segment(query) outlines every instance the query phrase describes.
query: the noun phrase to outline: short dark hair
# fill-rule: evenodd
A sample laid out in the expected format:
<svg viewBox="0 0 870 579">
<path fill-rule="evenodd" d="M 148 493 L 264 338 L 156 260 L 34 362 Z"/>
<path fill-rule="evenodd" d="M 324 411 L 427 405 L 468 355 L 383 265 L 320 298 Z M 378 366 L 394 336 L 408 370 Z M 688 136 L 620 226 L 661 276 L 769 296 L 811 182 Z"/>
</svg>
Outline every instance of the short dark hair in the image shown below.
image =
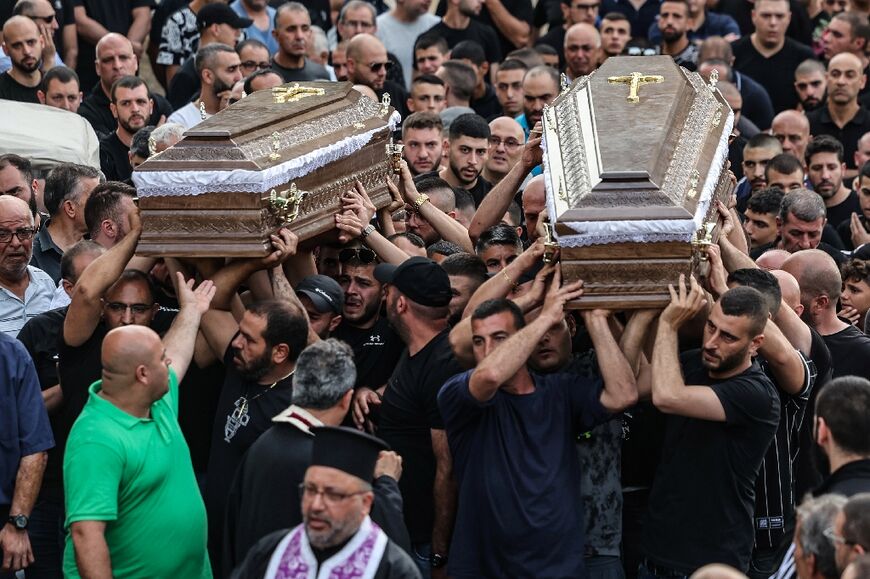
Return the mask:
<svg viewBox="0 0 870 579">
<path fill-rule="evenodd" d="M 75 259 L 80 255 L 88 253 L 96 253 L 100 254 L 104 252 L 104 248 L 94 241 L 83 239 L 64 252 L 60 262 L 60 274 L 61 278 L 73 284 L 77 283 L 78 277 L 82 272 L 75 272 L 74 267 Z"/>
<path fill-rule="evenodd" d="M 559 56 L 559 52 L 555 48 L 550 45 L 546 44 L 538 44 L 533 47 L 534 51 L 541 55 L 554 56 Z"/>
<path fill-rule="evenodd" d="M 118 89 L 122 88 L 132 90 L 145 85 L 147 91 L 147 84 L 139 77 L 131 75 L 127 75 L 119 78 L 113 83 L 110 92 L 111 102 L 116 104 L 116 94 Z"/>
<path fill-rule="evenodd" d="M 465 189 L 458 187 L 452 187 L 455 198 L 456 210 L 463 211 L 471 208 L 475 208 L 475 203 L 474 198 L 470 192 Z"/>
<path fill-rule="evenodd" d="M 473 138 L 488 139 L 491 135 L 491 131 L 489 126 L 485 119 L 476 113 L 466 113 L 456 117 L 450 125 L 448 136 L 451 141 L 465 136 Z"/>
<path fill-rule="evenodd" d="M 235 54 L 237 51 L 228 45 L 217 42 L 200 47 L 194 55 L 194 66 L 198 76 L 205 69 L 213 66 L 215 57 L 221 53 L 231 53 Z"/>
<path fill-rule="evenodd" d="M 870 39 L 870 27 L 868 24 L 866 16 L 855 12 L 842 12 L 833 16 L 832 19 L 840 20 L 849 24 L 852 32 L 852 38 L 863 38 L 865 41 Z M 867 48 L 865 44 L 865 49 Z"/>
<path fill-rule="evenodd" d="M 522 211 L 519 205 L 516 200 L 512 200 L 507 209 L 506 213 L 509 215 L 516 227 L 522 225 Z"/>
<path fill-rule="evenodd" d="M 402 124 L 403 137 L 405 131 L 411 129 L 419 130 L 428 129 L 437 129 L 439 133 L 443 131 L 443 122 L 441 118 L 438 114 L 427 111 L 420 111 L 413 113 L 406 118 Z"/>
<path fill-rule="evenodd" d="M 450 275 L 467 277 L 473 280 L 479 285 L 485 282 L 488 278 L 488 272 L 485 264 L 481 258 L 475 255 L 469 253 L 461 252 L 448 256 L 441 264 L 442 268 Z"/>
<path fill-rule="evenodd" d="M 835 153 L 841 164 L 844 160 L 844 148 L 841 142 L 833 136 L 827 135 L 819 135 L 812 138 L 806 147 L 805 156 L 805 160 L 808 165 L 813 155 L 820 153 Z"/>
<path fill-rule="evenodd" d="M 71 163 L 60 163 L 53 168 L 46 177 L 44 191 L 44 205 L 50 216 L 56 216 L 63 203 L 67 200 L 77 201 L 82 196 L 81 180 L 87 178 L 100 179 L 101 173 L 96 169 L 89 166 Z"/>
<path fill-rule="evenodd" d="M 27 185 L 32 191 L 33 173 L 32 163 L 28 159 L 13 153 L 8 153 L 0 155 L 0 171 L 11 165 L 17 169 L 21 174 Z"/>
<path fill-rule="evenodd" d="M 803 167 L 798 159 L 794 155 L 787 153 L 782 153 L 773 157 L 768 163 L 765 170 L 765 177 L 769 177 L 770 171 L 775 171 L 782 174 L 789 175 L 798 171 L 803 171 Z"/>
<path fill-rule="evenodd" d="M 434 32 L 428 32 L 419 36 L 415 42 L 414 47 L 414 54 L 418 50 L 425 50 L 434 47 L 438 48 L 442 54 L 446 54 L 449 50 L 449 46 L 447 40 L 440 35 Z"/>
<path fill-rule="evenodd" d="M 670 3 L 674 3 L 681 4 L 685 6 L 687 10 L 687 13 L 690 9 L 689 4 L 687 0 L 662 0 L 660 6 L 666 2 Z"/>
<path fill-rule="evenodd" d="M 870 548 L 870 493 L 865 492 L 850 496 L 843 508 L 843 514 L 844 522 L 842 531 L 842 535 L 846 542 L 859 545 L 866 551 Z"/>
<path fill-rule="evenodd" d="M 93 190 L 86 203 L 84 213 L 89 236 L 93 238 L 97 236 L 102 222 L 106 219 L 117 221 L 121 219 L 120 205 L 124 196 L 135 198 L 136 194 L 135 188 L 124 183 L 115 181 L 110 181 L 99 185 Z"/>
<path fill-rule="evenodd" d="M 525 326 L 525 321 L 521 308 L 514 302 L 505 298 L 498 298 L 485 301 L 478 306 L 472 314 L 471 319 L 472 322 L 483 319 L 506 312 L 510 313 L 514 321 L 515 329 L 519 330 Z"/>
<path fill-rule="evenodd" d="M 253 46 L 264 49 L 268 51 L 268 46 L 261 41 L 257 39 L 253 38 L 249 38 L 245 40 L 238 43 L 235 48 L 235 51 L 240 55 L 243 49 L 249 46 Z"/>
<path fill-rule="evenodd" d="M 280 76 L 274 69 L 268 68 L 266 69 L 260 69 L 254 72 L 244 79 L 243 86 L 243 90 L 246 94 L 250 94 L 254 91 L 252 85 L 253 80 L 260 77 L 272 74 Z"/>
<path fill-rule="evenodd" d="M 149 293 L 149 298 L 153 305 L 157 295 L 156 288 L 154 281 L 150 275 L 142 271 L 135 269 L 125 269 L 115 282 L 110 286 L 109 290 L 122 284 L 133 283 L 143 284 Z"/>
<path fill-rule="evenodd" d="M 502 245 L 515 246 L 520 252 L 522 249 L 522 243 L 516 231 L 516 228 L 502 223 L 499 223 L 490 227 L 480 234 L 474 249 L 478 255 L 493 245 Z"/>
<path fill-rule="evenodd" d="M 427 247 L 427 256 L 431 259 L 434 254 L 442 255 L 447 257 L 463 252 L 462 248 L 455 243 L 441 239 L 432 244 Z"/>
<path fill-rule="evenodd" d="M 437 76 L 433 74 L 425 74 L 416 77 L 411 83 L 411 88 L 416 85 L 421 84 L 428 84 L 440 86 L 446 86 L 443 80 Z"/>
<path fill-rule="evenodd" d="M 266 326 L 263 331 L 262 336 L 268 348 L 274 347 L 280 344 L 286 344 L 289 350 L 288 359 L 294 363 L 307 344 L 309 326 L 306 317 L 296 306 L 284 301 L 272 300 L 266 300 L 252 303 L 246 307 L 246 311 L 264 318 L 266 322 Z"/>
<path fill-rule="evenodd" d="M 781 304 L 782 296 L 781 288 L 777 279 L 774 275 L 765 270 L 757 268 L 742 268 L 734 271 L 729 274 L 726 283 L 735 284 L 740 287 L 750 287 L 759 291 L 764 298 L 770 315 L 775 316 L 779 310 Z"/>
<path fill-rule="evenodd" d="M 441 67 L 446 75 L 445 82 L 450 88 L 450 90 L 457 99 L 464 101 L 470 100 L 477 84 L 477 76 L 471 66 L 464 62 L 456 60 L 449 60 L 442 63 Z"/>
<path fill-rule="evenodd" d="M 451 51 L 451 60 L 467 60 L 479 67 L 488 61 L 483 47 L 475 41 L 471 40 L 465 40 L 456 44 Z"/>
<path fill-rule="evenodd" d="M 820 390 L 816 402 L 815 411 L 817 417 L 824 419 L 837 445 L 846 452 L 863 456 L 870 455 L 870 422 L 866 419 L 870 414 L 870 381 L 863 377 L 855 376 L 841 376 L 833 380 Z"/>
<path fill-rule="evenodd" d="M 602 17 L 602 20 L 607 21 L 625 21 L 630 23 L 630 21 L 626 15 L 621 12 L 609 12 Z"/>
<path fill-rule="evenodd" d="M 860 169 L 860 177 L 862 177 L 870 179 L 870 161 L 864 163 L 862 167 Z"/>
<path fill-rule="evenodd" d="M 752 195 L 747 202 L 747 210 L 762 214 L 773 214 L 775 217 L 779 212 L 784 194 L 781 189 L 774 187 L 768 187 L 760 190 Z"/>
<path fill-rule="evenodd" d="M 414 178 L 414 184 L 419 194 L 429 194 L 433 191 L 444 189 L 453 190 L 449 183 L 436 174 L 422 174 Z"/>
<path fill-rule="evenodd" d="M 153 125 L 148 125 L 138 130 L 133 136 L 131 141 L 130 152 L 134 155 L 147 159 L 150 155 L 149 141 L 151 134 L 157 127 Z"/>
<path fill-rule="evenodd" d="M 503 71 L 518 70 L 527 71 L 529 68 L 524 62 L 518 59 L 513 58 L 509 58 L 500 64 L 497 71 Z"/>
<path fill-rule="evenodd" d="M 842 280 L 845 282 L 851 280 L 863 281 L 864 282 L 870 284 L 870 261 L 858 259 L 852 259 L 842 266 Z"/>
<path fill-rule="evenodd" d="M 544 65 L 541 55 L 532 48 L 526 47 L 513 50 L 506 55 L 505 60 L 509 60 L 513 59 L 522 61 L 528 69 Z"/>
<path fill-rule="evenodd" d="M 52 80 L 56 80 L 63 84 L 73 81 L 75 81 L 81 90 L 80 80 L 76 72 L 71 68 L 64 66 L 55 66 L 44 73 L 40 85 L 40 89 L 43 93 L 47 93 L 49 85 Z"/>
<path fill-rule="evenodd" d="M 397 239 L 401 238 L 405 238 L 413 245 L 420 248 L 425 249 L 426 247 L 425 241 L 419 236 L 409 231 L 404 231 L 406 232 L 397 233 L 389 236 L 387 240 L 392 242 Z"/>
<path fill-rule="evenodd" d="M 758 133 L 749 139 L 743 149 L 769 148 L 773 148 L 781 150 L 782 146 L 779 140 L 774 136 L 764 133 Z"/>
<path fill-rule="evenodd" d="M 764 296 L 756 289 L 746 286 L 740 286 L 730 289 L 721 295 L 718 302 L 723 313 L 728 316 L 748 317 L 750 321 L 750 331 L 753 337 L 762 333 L 765 327 L 768 317 L 768 307 Z"/>
</svg>

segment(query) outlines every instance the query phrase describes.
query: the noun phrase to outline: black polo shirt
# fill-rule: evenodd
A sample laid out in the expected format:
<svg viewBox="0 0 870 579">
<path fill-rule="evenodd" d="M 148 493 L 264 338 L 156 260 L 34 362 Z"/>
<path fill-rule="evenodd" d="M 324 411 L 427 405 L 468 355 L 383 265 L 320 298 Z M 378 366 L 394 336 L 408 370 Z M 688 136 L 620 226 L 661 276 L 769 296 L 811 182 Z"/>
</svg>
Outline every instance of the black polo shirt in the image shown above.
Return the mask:
<svg viewBox="0 0 870 579">
<path fill-rule="evenodd" d="M 97 83 L 83 100 L 78 112 L 83 117 L 88 120 L 98 136 L 102 137 L 111 133 L 117 129 L 117 122 L 110 109 L 110 97 L 102 90 L 101 83 Z M 149 91 L 149 97 L 153 102 L 153 111 L 146 125 L 158 126 L 161 116 L 168 118 L 173 111 L 172 107 L 163 96 Z"/>
<path fill-rule="evenodd" d="M 848 169 L 856 169 L 854 158 L 858 141 L 866 132 L 870 131 L 870 112 L 862 106 L 854 117 L 840 129 L 832 119 L 828 107 L 824 106 L 806 114 L 810 125 L 810 132 L 813 136 L 826 135 L 832 136 L 840 141 L 844 148 L 844 160 Z"/>
<path fill-rule="evenodd" d="M 787 109 L 793 109 L 798 103 L 797 95 L 794 88 L 794 72 L 798 65 L 805 60 L 815 58 L 813 51 L 807 46 L 788 38 L 780 51 L 768 58 L 759 53 L 751 41 L 751 36 L 744 36 L 732 44 L 734 56 L 734 69 L 750 77 L 764 87 L 771 99 L 775 114 Z"/>
<path fill-rule="evenodd" d="M 630 22 L 632 38 L 647 41 L 647 35 L 651 25 L 655 22 L 658 16 L 661 2 L 658 0 L 646 0 L 638 9 L 628 0 L 604 0 L 599 9 L 599 14 L 604 15 L 611 12 L 617 12 L 626 16 Z"/>
<path fill-rule="evenodd" d="M 32 246 L 32 258 L 30 264 L 44 271 L 54 280 L 55 284 L 59 283 L 61 276 L 60 262 L 64 252 L 55 244 L 48 231 L 50 220 L 45 222 L 35 236 Z"/>
</svg>

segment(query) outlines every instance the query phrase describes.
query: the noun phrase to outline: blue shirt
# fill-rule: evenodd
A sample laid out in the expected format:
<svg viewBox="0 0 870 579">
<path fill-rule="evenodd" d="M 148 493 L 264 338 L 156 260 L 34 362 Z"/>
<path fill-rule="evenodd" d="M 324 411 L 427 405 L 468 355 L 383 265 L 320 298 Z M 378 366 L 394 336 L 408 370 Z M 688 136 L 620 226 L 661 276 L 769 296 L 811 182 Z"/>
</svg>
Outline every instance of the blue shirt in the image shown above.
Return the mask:
<svg viewBox="0 0 870 579">
<path fill-rule="evenodd" d="M 16 340 L 0 333 L 0 505 L 10 505 L 13 497 L 15 482 L 21 458 L 30 455 L 45 451 L 54 446 L 54 441 L 46 409 L 42 399 L 40 386 L 33 362 L 23 345 Z"/>
<path fill-rule="evenodd" d="M 0 332 L 14 338 L 27 321 L 37 315 L 50 309 L 52 299 L 55 293 L 56 285 L 50 276 L 38 268 L 28 265 L 27 269 L 30 281 L 25 291 L 24 299 L 0 285 Z"/>
<path fill-rule="evenodd" d="M 447 571 L 451 577 L 511 576 L 518 577 L 585 577 L 583 508 L 580 490 L 581 474 L 574 436 L 607 420 L 610 416 L 600 402 L 602 381 L 569 374 L 532 375 L 535 391 L 525 395 L 514 395 L 499 389 L 491 400 L 480 402 L 470 394 L 469 383 L 472 370 L 450 378 L 439 392 L 438 403 L 444 421 L 458 485 L 458 508 Z"/>
<path fill-rule="evenodd" d="M 278 51 L 279 46 L 272 33 L 274 29 L 274 18 L 277 10 L 271 6 L 267 5 L 266 8 L 269 20 L 269 28 L 266 30 L 262 30 L 253 23 L 248 28 L 244 29 L 246 39 L 255 39 L 264 43 L 268 48 L 270 54 L 274 55 Z M 229 5 L 239 16 L 245 18 L 250 18 L 243 6 L 241 0 L 237 0 Z"/>
</svg>

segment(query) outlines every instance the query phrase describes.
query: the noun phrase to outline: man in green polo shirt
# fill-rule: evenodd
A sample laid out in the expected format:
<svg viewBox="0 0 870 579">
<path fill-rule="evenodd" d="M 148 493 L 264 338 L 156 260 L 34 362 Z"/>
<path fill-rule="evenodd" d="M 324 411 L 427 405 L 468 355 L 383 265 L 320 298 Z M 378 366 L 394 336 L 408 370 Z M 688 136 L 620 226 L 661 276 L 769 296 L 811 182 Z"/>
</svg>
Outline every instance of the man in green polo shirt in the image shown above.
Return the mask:
<svg viewBox="0 0 870 579">
<path fill-rule="evenodd" d="M 196 482 L 188 448 L 178 424 L 178 386 L 190 363 L 201 316 L 208 308 L 215 290 L 211 281 L 204 281 L 196 290 L 179 275 L 178 294 L 181 310 L 163 340 L 150 328 L 136 325 L 118 327 L 107 334 L 102 345 L 102 379 L 90 385 L 88 402 L 72 428 L 63 461 L 68 534 L 64 558 L 64 576 L 136 578 L 175 577 L 189 579 L 208 578 L 212 576 L 206 548 L 206 512 Z"/>
</svg>

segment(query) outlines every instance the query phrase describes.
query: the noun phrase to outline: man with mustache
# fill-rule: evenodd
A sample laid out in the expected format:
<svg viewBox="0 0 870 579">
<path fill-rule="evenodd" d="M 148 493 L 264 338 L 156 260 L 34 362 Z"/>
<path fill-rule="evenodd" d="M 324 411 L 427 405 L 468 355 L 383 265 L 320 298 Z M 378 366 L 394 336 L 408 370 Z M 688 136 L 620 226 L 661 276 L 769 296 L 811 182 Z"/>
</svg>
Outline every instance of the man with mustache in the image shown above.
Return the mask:
<svg viewBox="0 0 870 579">
<path fill-rule="evenodd" d="M 523 103 L 523 114 L 516 118 L 523 128 L 526 140 L 528 140 L 530 130 L 542 119 L 544 106 L 549 105 L 560 93 L 560 80 L 558 71 L 548 66 L 535 66 L 525 74 L 522 85 Z"/>
<path fill-rule="evenodd" d="M 307 58 L 308 44 L 313 41 L 311 31 L 311 18 L 308 9 L 298 2 L 287 2 L 278 8 L 275 18 L 275 28 L 273 32 L 278 42 L 279 48 L 272 58 L 272 68 L 281 75 L 285 82 L 323 80 L 328 80 L 328 73 L 324 67 Z"/>
<path fill-rule="evenodd" d="M 826 97 L 827 84 L 825 75 L 826 71 L 824 64 L 814 59 L 807 59 L 799 65 L 795 71 L 794 86 L 799 101 L 796 110 L 808 113 L 817 109 L 824 104 Z"/>
<path fill-rule="evenodd" d="M 475 199 L 475 203 L 478 207 L 485 196 L 493 186 L 481 176 L 488 155 L 489 139 L 491 135 L 490 127 L 482 117 L 473 113 L 459 115 L 450 125 L 448 137 L 448 166 L 441 169 L 439 176 L 454 187 L 459 187 L 469 191 Z"/>
<path fill-rule="evenodd" d="M 660 6 L 658 25 L 661 30 L 662 43 L 659 47 L 660 53 L 672 56 L 675 62 L 689 70 L 697 69 L 698 51 L 698 46 L 691 42 L 688 37 L 689 23 L 689 3 L 685 0 L 664 0 Z"/>
<path fill-rule="evenodd" d="M 839 141 L 828 135 L 814 137 L 807 148 L 806 156 L 808 175 L 814 191 L 820 195 L 824 201 L 827 211 L 827 220 L 834 228 L 838 228 L 844 221 L 850 220 L 853 213 L 861 213 L 858 197 L 855 191 L 849 189 L 845 184 L 844 177 L 845 168 L 843 147 Z"/>
<path fill-rule="evenodd" d="M 201 85 L 201 90 L 199 98 L 176 111 L 169 117 L 168 121 L 178 123 L 187 128 L 191 128 L 222 109 L 222 103 L 229 102 L 222 97 L 230 91 L 235 83 L 242 79 L 242 73 L 240 69 L 240 58 L 236 51 L 226 44 L 214 43 L 204 47 L 195 54 L 195 65 L 200 77 Z"/>
<path fill-rule="evenodd" d="M 37 94 L 42 77 L 40 69 L 41 57 L 44 41 L 36 24 L 33 20 L 24 16 L 12 16 L 3 26 L 3 50 L 9 55 L 12 67 L 0 76 L 0 98 L 23 102 L 40 103 Z"/>
<path fill-rule="evenodd" d="M 866 77 L 861 59 L 851 53 L 841 53 L 833 57 L 828 64 L 826 79 L 828 92 L 827 105 L 807 114 L 810 125 L 810 133 L 815 136 L 830 135 L 843 144 L 846 167 L 845 178 L 852 179 L 857 175 L 858 168 L 855 164 L 854 156 L 858 141 L 866 132 L 870 131 L 870 112 L 863 107 L 858 100 L 859 94 L 866 84 Z"/>
<path fill-rule="evenodd" d="M 102 138 L 100 142 L 100 162 L 102 171 L 110 181 L 124 181 L 130 178 L 132 171 L 128 155 L 133 136 L 137 131 L 145 126 L 151 114 L 153 105 L 147 87 L 141 78 L 134 76 L 123 76 L 112 85 L 110 107 L 117 124 L 116 130 Z"/>
<path fill-rule="evenodd" d="M 567 29 L 563 47 L 566 65 L 565 72 L 571 80 L 590 74 L 597 67 L 599 60 L 599 51 L 601 43 L 600 35 L 593 25 L 586 23 L 577 23 Z"/>
<path fill-rule="evenodd" d="M 414 176 L 440 170 L 444 140 L 442 136 L 443 122 L 437 114 L 429 112 L 415 112 L 405 119 L 402 125 L 403 143 L 404 143 L 403 156 L 407 163 Z"/>
</svg>

